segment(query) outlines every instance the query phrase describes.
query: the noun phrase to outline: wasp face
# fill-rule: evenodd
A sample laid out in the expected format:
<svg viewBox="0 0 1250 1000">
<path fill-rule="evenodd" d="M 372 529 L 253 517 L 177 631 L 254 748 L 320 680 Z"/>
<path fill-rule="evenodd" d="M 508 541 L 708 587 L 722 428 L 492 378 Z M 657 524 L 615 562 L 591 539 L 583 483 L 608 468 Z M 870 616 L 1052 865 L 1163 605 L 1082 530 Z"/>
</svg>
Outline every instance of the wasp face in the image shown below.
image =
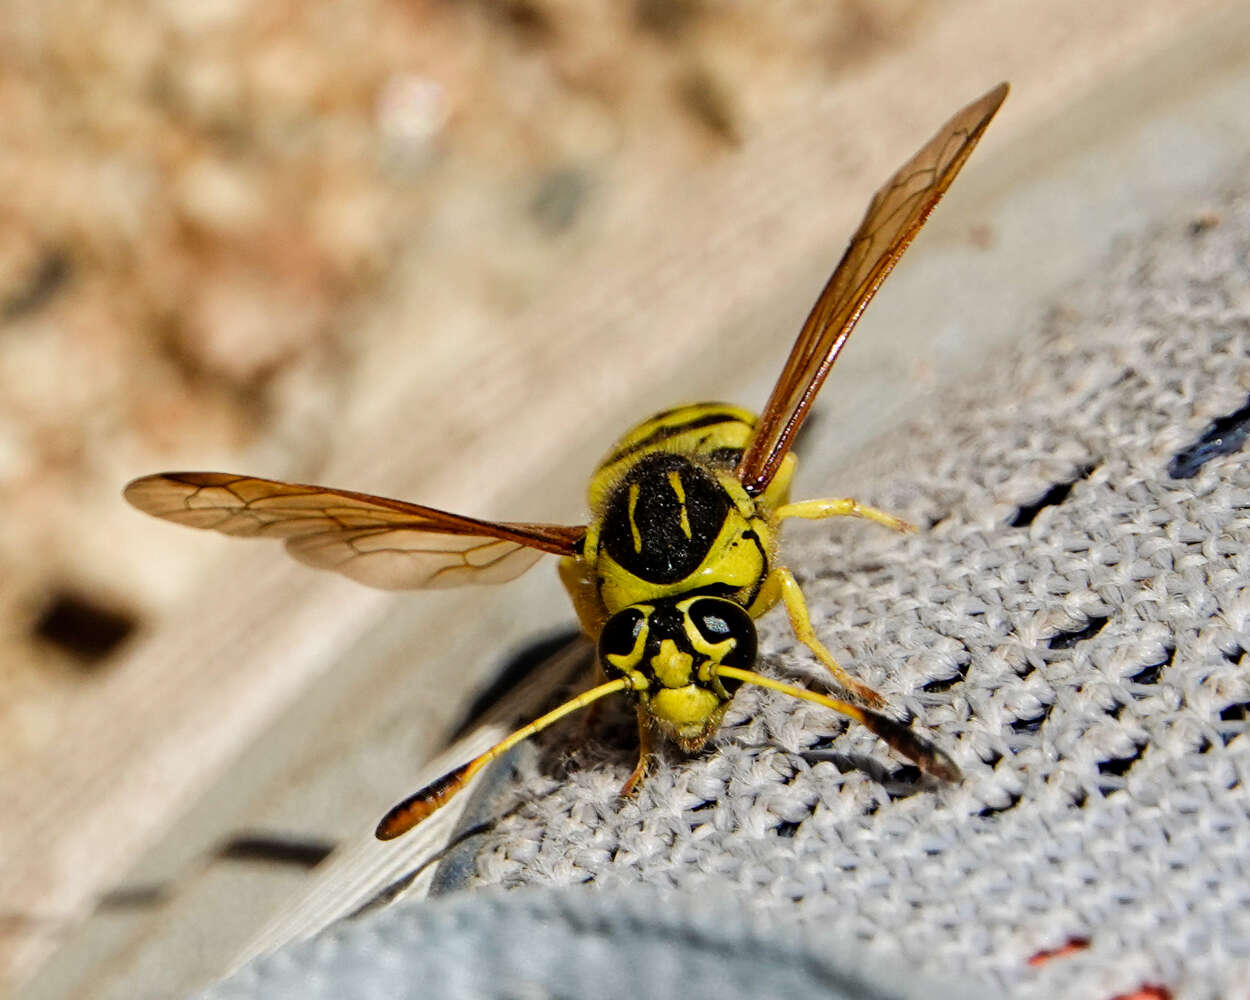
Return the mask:
<svg viewBox="0 0 1250 1000">
<path fill-rule="evenodd" d="M 750 669 L 756 659 L 757 635 L 752 619 L 740 605 L 720 597 L 698 595 L 634 604 L 616 613 L 606 622 L 598 641 L 598 655 L 608 676 L 628 676 L 647 713 L 663 732 L 688 751 L 700 748 L 717 727 L 737 684 L 726 685 L 716 672 L 721 665 Z"/>
</svg>

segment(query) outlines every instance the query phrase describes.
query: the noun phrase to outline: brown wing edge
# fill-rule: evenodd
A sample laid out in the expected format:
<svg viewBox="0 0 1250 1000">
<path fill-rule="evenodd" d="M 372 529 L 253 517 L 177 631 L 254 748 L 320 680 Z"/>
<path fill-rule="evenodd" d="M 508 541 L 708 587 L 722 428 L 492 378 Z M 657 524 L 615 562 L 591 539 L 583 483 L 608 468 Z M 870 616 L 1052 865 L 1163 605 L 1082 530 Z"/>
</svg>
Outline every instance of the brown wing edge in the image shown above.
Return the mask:
<svg viewBox="0 0 1250 1000">
<path fill-rule="evenodd" d="M 135 478 L 122 489 L 123 497 L 139 510 L 150 515 L 194 527 L 214 529 L 214 525 L 189 523 L 178 516 L 216 508 L 189 506 L 185 500 L 203 488 L 225 489 L 237 502 L 221 507 L 222 511 L 244 511 L 259 500 L 278 500 L 285 497 L 306 499 L 320 495 L 360 505 L 358 509 L 379 508 L 395 516 L 379 522 L 378 527 L 401 528 L 450 535 L 477 535 L 502 539 L 555 555 L 578 555 L 587 527 L 539 523 L 486 521 L 394 499 L 354 491 L 219 472 L 165 472 Z M 249 499 L 232 492 L 242 484 L 259 493 Z M 310 517 L 316 507 L 301 507 L 298 512 L 301 517 Z M 314 530 L 319 533 L 327 529 L 319 525 Z M 291 537 L 290 532 L 277 537 Z"/>
<path fill-rule="evenodd" d="M 860 316 L 957 175 L 1008 94 L 1010 85 L 1004 81 L 959 111 L 875 193 L 865 215 L 804 324 L 737 467 L 736 474 L 749 494 L 758 495 L 768 487 L 793 443 L 827 375 Z M 856 254 L 875 234 L 875 216 L 895 189 L 913 177 L 922 161 L 940 152 L 966 128 L 966 134 L 955 154 L 911 210 L 907 220 L 872 261 L 861 280 L 851 286 L 852 294 L 848 294 L 846 279 L 862 264 Z"/>
</svg>

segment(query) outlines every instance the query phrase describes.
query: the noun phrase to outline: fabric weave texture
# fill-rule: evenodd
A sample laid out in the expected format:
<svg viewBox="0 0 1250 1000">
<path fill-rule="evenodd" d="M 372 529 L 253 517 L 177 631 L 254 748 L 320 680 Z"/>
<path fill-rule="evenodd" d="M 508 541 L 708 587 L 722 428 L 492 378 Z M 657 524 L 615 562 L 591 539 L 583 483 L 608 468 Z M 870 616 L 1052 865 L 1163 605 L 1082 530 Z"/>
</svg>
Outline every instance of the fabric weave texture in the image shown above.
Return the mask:
<svg viewBox="0 0 1250 1000">
<path fill-rule="evenodd" d="M 638 882 L 694 894 L 731 890 L 755 910 L 794 913 L 829 936 L 945 981 L 988 980 L 1018 996 L 1115 996 L 1155 984 L 1187 998 L 1250 994 L 1250 526 L 1250 462 L 1229 425 L 1250 417 L 1250 201 L 1233 198 L 1212 221 L 1183 221 L 1126 251 L 1038 325 L 1040 331 L 925 408 L 927 412 L 811 493 L 854 496 L 928 528 L 908 537 L 845 521 L 785 526 L 783 552 L 804 587 L 818 632 L 847 667 L 882 692 L 956 758 L 966 777 L 958 786 L 938 787 L 898 761 L 870 734 L 823 710 L 760 690 L 741 690 L 709 752 L 693 760 L 668 752 L 635 802 L 620 804 L 615 792 L 632 763 L 629 744 L 591 743 L 558 768 L 534 761 L 496 809 L 502 818 L 476 842 L 475 885 L 593 883 L 604 893 Z M 826 678 L 775 610 L 761 627 L 762 669 L 819 686 Z M 1193 448 L 1220 418 L 1225 418 L 1204 451 Z M 1042 955 L 1076 942 L 1063 958 Z"/>
<path fill-rule="evenodd" d="M 769 928 L 800 926 L 802 947 L 825 947 L 903 980 L 987 984 L 993 996 L 1108 998 L 1156 986 L 1181 999 L 1247 996 L 1250 982 L 1250 476 L 1244 443 L 1250 393 L 1250 199 L 1230 197 L 1212 218 L 1182 221 L 1130 246 L 975 376 L 933 398 L 922 417 L 882 440 L 836 477 L 801 475 L 802 495 L 851 495 L 923 526 L 907 537 L 848 520 L 786 526 L 782 551 L 803 585 L 818 633 L 851 671 L 878 689 L 957 760 L 965 779 L 943 787 L 899 761 L 869 733 L 821 709 L 763 690 L 743 688 L 706 753 L 690 758 L 665 750 L 638 797 L 622 804 L 616 791 L 634 763 L 625 709 L 587 737 L 575 722 L 551 732 L 515 761 L 518 776 L 473 811 L 494 818 L 460 845 L 455 907 L 499 906 L 486 887 L 567 886 L 568 899 L 612 913 L 644 891 L 714 909 L 730 938 L 746 922 Z M 251 966 L 243 975 L 259 995 L 277 995 L 278 969 L 322 949 L 316 972 L 343 987 L 391 934 L 387 960 L 414 972 L 430 955 L 416 918 L 453 900 L 400 903 Z M 821 688 L 827 678 L 775 611 L 761 621 L 761 670 Z M 563 954 L 593 981 L 602 951 L 569 947 Z M 513 927 L 536 942 L 568 928 L 540 922 Z M 502 982 L 494 992 L 406 995 L 517 996 Z M 664 926 L 683 908 L 651 910 Z M 619 927 L 613 949 L 638 943 Z M 767 994 L 735 991 L 731 981 L 719 998 Z"/>
</svg>

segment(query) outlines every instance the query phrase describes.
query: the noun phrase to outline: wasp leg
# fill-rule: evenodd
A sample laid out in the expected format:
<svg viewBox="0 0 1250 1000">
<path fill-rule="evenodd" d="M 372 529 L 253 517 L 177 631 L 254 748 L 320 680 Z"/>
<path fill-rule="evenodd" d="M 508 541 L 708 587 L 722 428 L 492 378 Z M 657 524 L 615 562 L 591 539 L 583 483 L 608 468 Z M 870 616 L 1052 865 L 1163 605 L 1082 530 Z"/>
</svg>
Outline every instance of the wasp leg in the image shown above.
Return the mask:
<svg viewBox="0 0 1250 1000">
<path fill-rule="evenodd" d="M 638 711 L 639 745 L 639 761 L 622 787 L 620 794 L 624 797 L 630 797 L 637 791 L 647 774 L 654 749 L 652 726 L 643 706 L 639 704 Z"/>
<path fill-rule="evenodd" d="M 812 626 L 804 597 L 798 584 L 792 573 L 784 567 L 777 567 L 769 575 L 766 587 L 770 585 L 779 589 L 795 636 L 815 654 L 831 673 L 839 685 L 853 694 L 866 704 L 877 707 L 885 705 L 885 699 L 871 687 L 856 679 L 845 670 L 819 640 Z"/>
<path fill-rule="evenodd" d="M 916 530 L 914 526 L 899 518 L 869 506 L 861 504 L 850 498 L 832 498 L 802 501 L 784 504 L 776 509 L 774 516 L 778 521 L 788 518 L 819 519 L 842 516 L 853 516 L 870 520 L 896 531 L 911 532 Z"/>
</svg>

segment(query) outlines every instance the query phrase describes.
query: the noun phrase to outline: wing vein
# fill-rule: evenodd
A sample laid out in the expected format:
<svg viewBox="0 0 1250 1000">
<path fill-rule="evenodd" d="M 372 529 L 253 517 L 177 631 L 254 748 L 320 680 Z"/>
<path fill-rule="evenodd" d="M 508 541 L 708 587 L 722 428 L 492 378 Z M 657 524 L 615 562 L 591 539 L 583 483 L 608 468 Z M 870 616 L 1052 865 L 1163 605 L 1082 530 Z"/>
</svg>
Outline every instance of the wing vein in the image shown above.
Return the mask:
<svg viewBox="0 0 1250 1000">
<path fill-rule="evenodd" d="M 391 589 L 435 587 L 478 582 L 501 582 L 526 571 L 542 554 L 575 555 L 586 532 L 582 526 L 496 522 L 475 519 L 401 501 L 356 492 L 221 473 L 162 473 L 137 479 L 125 488 L 125 497 L 141 511 L 185 525 L 233 535 L 282 538 L 293 557 L 306 564 L 335 571 L 370 585 Z"/>
</svg>

